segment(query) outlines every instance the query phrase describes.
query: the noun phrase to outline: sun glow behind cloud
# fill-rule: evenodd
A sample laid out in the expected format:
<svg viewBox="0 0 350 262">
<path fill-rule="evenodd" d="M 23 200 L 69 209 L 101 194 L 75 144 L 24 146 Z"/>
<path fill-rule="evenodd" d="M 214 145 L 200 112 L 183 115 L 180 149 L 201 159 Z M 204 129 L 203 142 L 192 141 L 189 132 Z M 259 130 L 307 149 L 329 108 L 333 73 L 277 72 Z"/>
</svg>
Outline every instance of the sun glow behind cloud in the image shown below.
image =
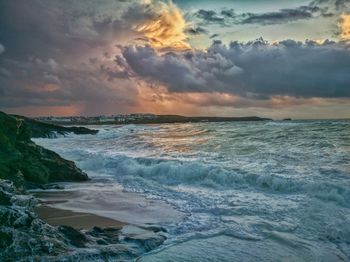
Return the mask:
<svg viewBox="0 0 350 262">
<path fill-rule="evenodd" d="M 342 40 L 349 41 L 350 39 L 350 14 L 344 13 L 341 15 L 341 19 L 339 24 L 340 30 L 340 36 Z"/>
<path fill-rule="evenodd" d="M 142 24 L 135 27 L 135 30 L 139 33 L 143 35 L 145 41 L 150 44 L 155 48 L 160 49 L 186 50 L 191 48 L 187 41 L 187 36 L 184 32 L 186 27 L 186 22 L 180 9 L 171 2 L 167 3 L 162 3 L 160 2 L 155 4 L 158 10 L 156 10 L 157 14 L 156 16 L 149 19 Z"/>
</svg>

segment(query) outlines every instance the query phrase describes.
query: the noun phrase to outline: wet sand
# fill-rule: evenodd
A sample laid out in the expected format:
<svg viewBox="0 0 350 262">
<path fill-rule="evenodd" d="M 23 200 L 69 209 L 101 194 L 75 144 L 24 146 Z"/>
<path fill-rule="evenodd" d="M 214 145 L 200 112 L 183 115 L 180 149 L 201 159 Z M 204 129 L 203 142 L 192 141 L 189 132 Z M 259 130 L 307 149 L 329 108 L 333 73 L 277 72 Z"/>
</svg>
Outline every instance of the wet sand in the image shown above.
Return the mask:
<svg viewBox="0 0 350 262">
<path fill-rule="evenodd" d="M 148 225 L 162 225 L 179 221 L 183 218 L 184 214 L 174 209 L 168 204 L 162 201 L 153 199 L 147 199 L 141 194 L 125 192 L 114 184 L 90 181 L 86 183 L 72 184 L 61 184 L 66 186 L 66 190 L 48 190 L 31 192 L 42 202 L 42 207 L 38 208 L 37 212 L 39 216 L 50 224 L 65 224 L 70 226 L 83 228 L 97 226 L 103 226 L 132 224 L 141 226 Z"/>
<path fill-rule="evenodd" d="M 83 213 L 60 209 L 44 205 L 42 205 L 35 208 L 35 211 L 40 218 L 49 224 L 54 226 L 61 225 L 65 225 L 70 226 L 76 229 L 90 229 L 95 226 L 103 228 L 108 227 L 120 228 L 127 224 L 116 220 L 100 216 L 88 213 Z"/>
</svg>

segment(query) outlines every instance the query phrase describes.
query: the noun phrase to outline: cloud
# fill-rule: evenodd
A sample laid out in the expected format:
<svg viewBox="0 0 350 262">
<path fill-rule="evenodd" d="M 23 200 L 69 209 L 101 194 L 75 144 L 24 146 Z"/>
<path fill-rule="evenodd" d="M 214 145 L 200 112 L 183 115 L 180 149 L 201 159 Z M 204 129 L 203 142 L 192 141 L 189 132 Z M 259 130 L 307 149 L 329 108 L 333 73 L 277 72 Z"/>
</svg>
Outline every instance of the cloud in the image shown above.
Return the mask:
<svg viewBox="0 0 350 262">
<path fill-rule="evenodd" d="M 350 14 L 344 13 L 341 16 L 339 24 L 340 34 L 341 39 L 346 41 L 350 41 Z"/>
<path fill-rule="evenodd" d="M 139 38 L 157 48 L 169 48 L 173 47 L 179 49 L 189 48 L 185 31 L 187 25 L 180 10 L 172 3 L 165 3 L 155 0 L 140 1 L 136 0 L 124 1 L 103 0 L 98 2 L 89 0 L 83 2 L 70 0 L 54 2 L 49 2 L 42 0 L 24 1 L 15 0 L 11 1 L 1 1 L 0 6 L 0 21 L 1 27 L 0 42 L 9 47 L 7 51 L 9 56 L 20 59 L 25 57 L 32 56 L 49 58 L 54 56 L 61 59 L 68 58 L 76 60 L 93 52 L 111 52 L 116 43 L 124 44 Z"/>
<path fill-rule="evenodd" d="M 224 18 L 219 16 L 218 15 L 215 11 L 211 10 L 207 10 L 201 9 L 197 11 L 195 15 L 200 18 L 208 22 L 213 22 L 220 23 L 224 22 Z"/>
<path fill-rule="evenodd" d="M 350 97 L 350 76 L 347 71 L 350 66 L 350 46 L 343 43 L 337 43 L 326 40 L 322 44 L 312 41 L 307 41 L 303 43 L 291 40 L 287 40 L 271 44 L 261 39 L 246 43 L 233 42 L 228 46 L 223 45 L 220 41 L 215 41 L 213 45 L 206 50 L 195 50 L 179 53 L 160 53 L 149 46 L 126 46 L 122 48 L 121 58 L 127 66 L 124 70 L 137 77 L 152 83 L 165 86 L 169 92 L 176 93 L 198 92 L 213 93 L 225 93 L 243 97 L 261 100 L 268 99 L 275 96 L 284 96 L 302 98 L 320 97 L 325 98 L 333 98 Z"/>
<path fill-rule="evenodd" d="M 188 34 L 192 35 L 196 35 L 207 34 L 208 32 L 208 31 L 201 27 L 189 27 L 184 31 Z"/>
<path fill-rule="evenodd" d="M 95 61 L 95 63 L 71 65 L 61 64 L 54 59 L 43 60 L 39 58 L 33 58 L 25 61 L 7 59 L 2 63 L 6 70 L 6 74 L 0 72 L 0 108 L 20 108 L 29 107 L 46 108 L 50 107 L 54 108 L 61 107 L 61 109 L 66 108 L 79 107 L 82 113 L 94 112 L 96 110 L 104 111 L 114 109 L 122 110 L 127 108 L 131 108 L 137 105 L 137 86 L 130 80 L 118 79 L 118 85 L 113 81 L 111 81 L 111 77 L 102 65 L 116 72 L 116 68 L 113 62 L 110 66 L 107 61 Z"/>
<path fill-rule="evenodd" d="M 135 27 L 135 29 L 138 33 L 142 34 L 146 41 L 154 47 L 160 49 L 172 49 L 183 50 L 190 49 L 190 46 L 187 42 L 187 36 L 185 33 L 186 26 L 186 22 L 184 18 L 180 9 L 171 2 L 166 4 L 161 2 L 157 2 L 152 8 L 155 15 L 151 17 Z"/>
<path fill-rule="evenodd" d="M 210 36 L 210 40 L 211 39 L 215 38 L 219 36 L 219 34 L 213 34 Z"/>
<path fill-rule="evenodd" d="M 232 9 L 226 9 L 221 11 L 221 15 L 225 16 L 226 17 L 232 18 L 236 18 L 237 14 L 235 13 L 234 9 L 230 8 Z"/>
<path fill-rule="evenodd" d="M 320 5 L 327 5 L 331 7 L 331 8 L 336 10 L 337 11 L 341 11 L 343 10 L 349 6 L 349 0 L 313 0 L 310 4 L 311 6 Z"/>
<path fill-rule="evenodd" d="M 214 10 L 206 10 L 200 9 L 194 13 L 194 17 L 200 19 L 206 23 L 214 23 L 223 25 L 242 24 L 257 24 L 266 25 L 287 23 L 296 21 L 301 20 L 305 20 L 313 18 L 322 16 L 326 17 L 333 16 L 333 13 L 329 13 L 329 7 L 325 6 L 319 7 L 319 2 L 314 1 L 307 5 L 294 8 L 277 10 L 277 11 L 261 13 L 236 13 L 234 9 L 224 9 L 219 13 Z"/>
<path fill-rule="evenodd" d="M 319 7 L 301 6 L 294 9 L 282 9 L 278 11 L 274 12 L 269 12 L 260 14 L 256 14 L 250 13 L 244 15 L 246 18 L 241 19 L 240 23 L 245 24 L 260 24 L 264 25 L 271 24 L 277 24 L 290 22 L 305 19 L 309 19 L 313 17 L 313 14 L 320 11 Z"/>
<path fill-rule="evenodd" d="M 164 49 L 181 49 L 189 47 L 184 31 L 187 25 L 179 9 L 171 3 L 167 4 L 154 0 L 140 1 L 136 0 L 124 1 L 117 0 L 113 1 L 105 0 L 99 2 L 91 1 L 68 1 L 48 2 L 43 0 L 23 1 L 0 1 L 0 42 L 6 46 L 6 52 L 0 62 L 0 108 L 37 107 L 45 108 L 70 107 L 77 105 L 82 112 L 108 112 L 133 110 L 139 103 L 139 86 L 128 75 L 118 69 L 118 64 L 114 62 L 115 56 L 119 51 L 115 44 L 137 43 L 140 38 L 155 48 Z M 4 51 L 0 44 L 0 53 Z"/>
<path fill-rule="evenodd" d="M 47 58 L 55 56 L 60 57 L 60 60 L 71 57 L 75 59 L 85 55 L 93 50 L 108 48 L 113 40 L 122 40 L 127 30 L 130 26 L 130 19 L 124 22 L 122 18 L 123 14 L 129 10 L 131 4 L 117 1 L 100 1 L 99 4 L 89 1 L 82 2 L 69 0 L 67 1 L 49 2 L 41 0 L 26 1 L 14 0 L 12 1 L 2 1 L 0 4 L 0 19 L 1 29 L 0 40 L 7 48 L 6 54 L 13 58 L 20 59 L 30 56 L 43 57 Z"/>
<path fill-rule="evenodd" d="M 273 44 L 260 40 L 244 43 L 233 42 L 228 47 L 222 44 L 216 31 L 206 30 L 205 23 L 217 23 L 224 26 L 246 22 L 263 24 L 292 22 L 298 19 L 307 19 L 309 13 L 313 18 L 326 13 L 325 6 L 318 9 L 309 7 L 297 8 L 296 12 L 286 9 L 264 14 L 245 13 L 241 15 L 232 9 L 216 11 L 201 9 L 194 16 L 200 23 L 187 23 L 181 11 L 171 2 L 152 0 L 117 0 L 55 1 L 35 0 L 29 1 L 0 1 L 0 108 L 30 112 L 57 112 L 84 114 L 146 111 L 150 108 L 156 112 L 167 109 L 169 114 L 183 105 L 230 107 L 275 107 L 280 104 L 316 103 L 315 97 L 331 98 L 349 97 L 349 78 L 348 74 L 349 48 L 346 42 L 334 43 L 327 41 L 318 44 L 311 41 L 301 43 L 289 40 Z M 204 34 L 216 40 L 211 47 L 201 50 L 192 50 L 186 38 Z"/>
<path fill-rule="evenodd" d="M 5 51 L 5 47 L 1 44 L 0 45 L 0 54 L 4 52 Z"/>
</svg>

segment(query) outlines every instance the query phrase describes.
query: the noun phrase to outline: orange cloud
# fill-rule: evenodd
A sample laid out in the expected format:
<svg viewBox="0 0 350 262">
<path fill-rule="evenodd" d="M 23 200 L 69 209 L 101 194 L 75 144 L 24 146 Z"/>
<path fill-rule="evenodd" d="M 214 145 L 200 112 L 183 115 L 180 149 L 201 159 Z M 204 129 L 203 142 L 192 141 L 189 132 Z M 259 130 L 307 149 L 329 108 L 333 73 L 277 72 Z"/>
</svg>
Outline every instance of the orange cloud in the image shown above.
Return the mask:
<svg viewBox="0 0 350 262">
<path fill-rule="evenodd" d="M 138 33 L 142 34 L 146 41 L 150 44 L 155 48 L 160 49 L 168 49 L 185 50 L 191 48 L 187 41 L 187 37 L 184 31 L 186 26 L 186 22 L 184 18 L 182 13 L 177 6 L 172 3 L 171 2 L 167 4 L 158 2 L 155 7 L 157 12 L 155 16 L 146 21 L 142 24 L 135 27 L 135 29 Z"/>
<path fill-rule="evenodd" d="M 340 36 L 343 40 L 348 41 L 350 40 L 350 14 L 343 13 L 341 16 L 341 18 L 339 24 L 340 32 Z"/>
</svg>

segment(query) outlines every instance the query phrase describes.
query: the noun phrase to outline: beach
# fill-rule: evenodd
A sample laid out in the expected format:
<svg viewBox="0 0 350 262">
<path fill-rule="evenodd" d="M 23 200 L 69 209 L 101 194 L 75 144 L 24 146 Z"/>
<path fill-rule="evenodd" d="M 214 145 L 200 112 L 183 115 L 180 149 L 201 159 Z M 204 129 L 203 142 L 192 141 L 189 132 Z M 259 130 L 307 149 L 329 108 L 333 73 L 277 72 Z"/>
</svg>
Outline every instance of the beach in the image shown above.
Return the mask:
<svg viewBox="0 0 350 262">
<path fill-rule="evenodd" d="M 34 209 L 36 213 L 42 221 L 43 220 L 49 224 L 55 226 L 63 225 L 70 226 L 76 229 L 83 229 L 88 230 L 94 227 L 103 227 L 101 228 L 108 227 L 121 228 L 126 224 L 122 222 L 115 220 L 92 214 L 86 213 L 74 212 L 69 210 L 59 209 L 44 205 L 42 205 Z"/>
</svg>

